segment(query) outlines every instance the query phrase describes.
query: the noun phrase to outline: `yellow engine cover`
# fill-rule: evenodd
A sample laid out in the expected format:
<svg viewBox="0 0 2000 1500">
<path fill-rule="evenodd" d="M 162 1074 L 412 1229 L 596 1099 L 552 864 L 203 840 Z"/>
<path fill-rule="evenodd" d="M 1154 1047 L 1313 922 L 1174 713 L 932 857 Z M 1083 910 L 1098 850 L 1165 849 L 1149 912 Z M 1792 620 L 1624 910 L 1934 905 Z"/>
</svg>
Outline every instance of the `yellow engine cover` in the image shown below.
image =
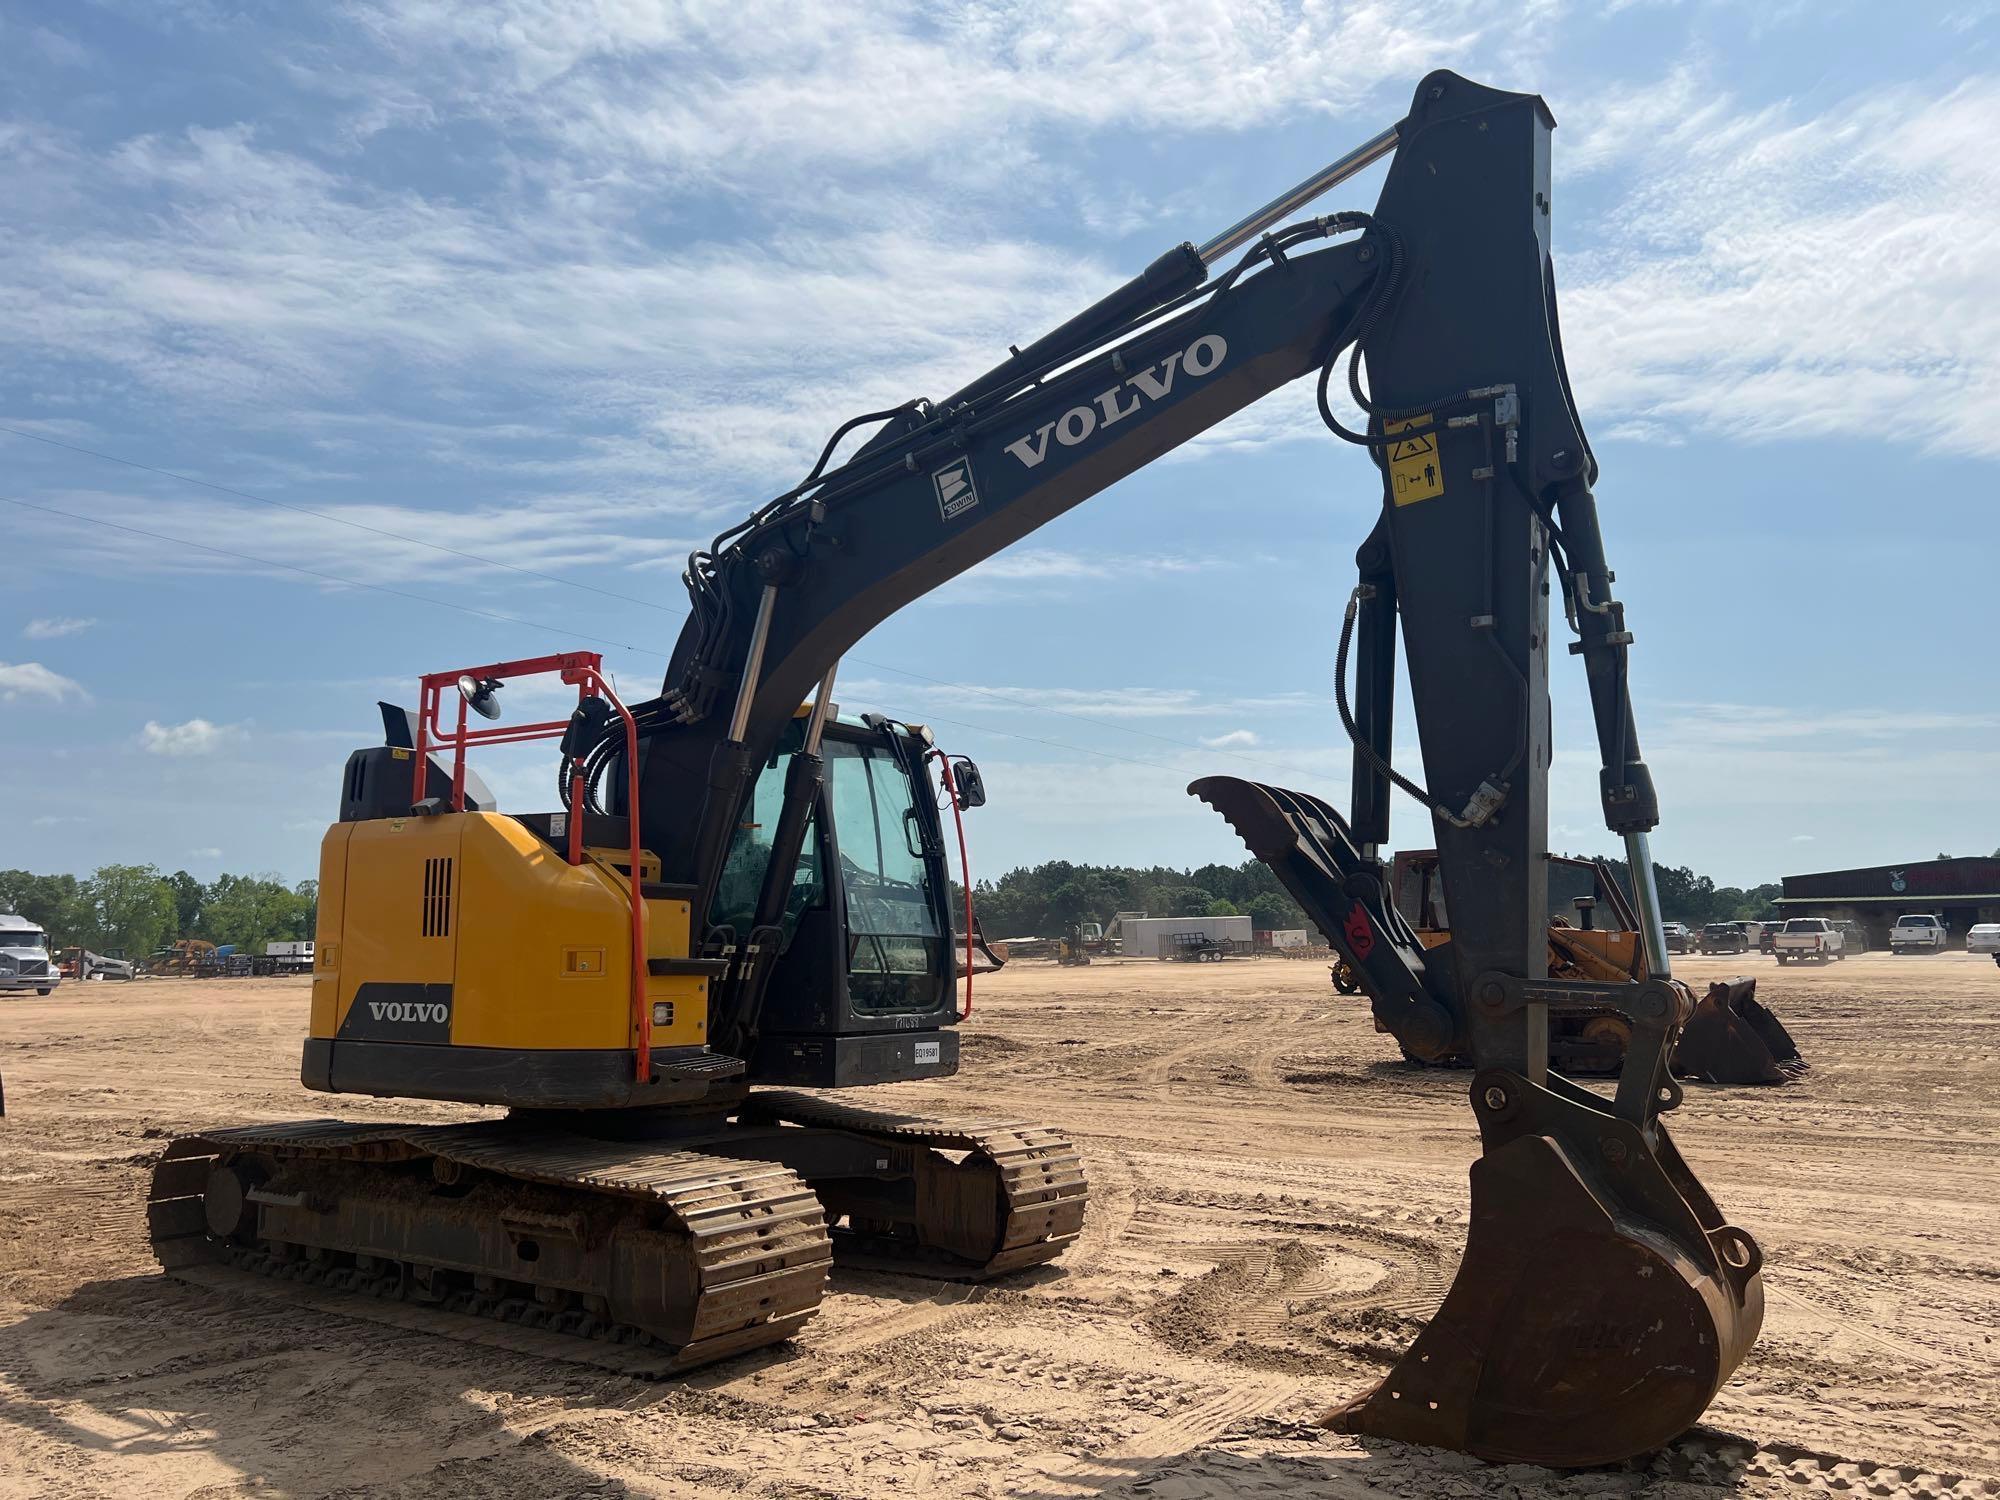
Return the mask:
<svg viewBox="0 0 2000 1500">
<path fill-rule="evenodd" d="M 314 1038 L 449 1044 L 455 1047 L 521 1049 L 629 1049 L 637 1043 L 630 1001 L 630 921 L 626 874 L 595 851 L 575 866 L 514 819 L 491 812 L 336 823 L 323 838 L 310 1035 Z M 647 978 L 653 1047 L 700 1046 L 706 1043 L 707 979 L 674 974 Z M 686 900 L 647 900 L 648 957 L 687 958 L 692 913 Z M 658 861 L 645 857 L 641 875 L 656 875 Z"/>
</svg>

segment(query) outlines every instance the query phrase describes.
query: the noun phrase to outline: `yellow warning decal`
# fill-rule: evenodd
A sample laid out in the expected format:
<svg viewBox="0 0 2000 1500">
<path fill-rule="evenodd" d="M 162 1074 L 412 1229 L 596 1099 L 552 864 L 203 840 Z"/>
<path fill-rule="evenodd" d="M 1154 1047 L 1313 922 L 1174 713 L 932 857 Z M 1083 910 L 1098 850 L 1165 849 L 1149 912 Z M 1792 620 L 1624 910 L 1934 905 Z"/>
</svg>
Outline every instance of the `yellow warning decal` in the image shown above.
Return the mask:
<svg viewBox="0 0 2000 1500">
<path fill-rule="evenodd" d="M 1435 432 L 1423 432 L 1418 435 L 1391 444 L 1388 449 L 1388 469 L 1391 498 L 1397 507 L 1442 496 L 1445 491 Z M 1384 433 L 1391 436 L 1413 427 L 1429 428 L 1432 424 L 1432 415 L 1424 414 L 1414 418 L 1385 422 Z"/>
</svg>

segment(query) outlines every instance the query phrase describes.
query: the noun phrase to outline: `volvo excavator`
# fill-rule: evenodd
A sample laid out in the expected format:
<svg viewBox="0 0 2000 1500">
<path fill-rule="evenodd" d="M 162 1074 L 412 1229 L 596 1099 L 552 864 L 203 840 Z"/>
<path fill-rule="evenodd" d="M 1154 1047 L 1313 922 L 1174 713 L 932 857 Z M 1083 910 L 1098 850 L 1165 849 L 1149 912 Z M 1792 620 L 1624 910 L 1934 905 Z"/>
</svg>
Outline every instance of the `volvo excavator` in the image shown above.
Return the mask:
<svg viewBox="0 0 2000 1500">
<path fill-rule="evenodd" d="M 1383 495 L 1338 638 L 1337 697 L 1356 755 L 1347 813 L 1310 793 L 1217 776 L 1193 784 L 1275 871 L 1357 976 L 1381 1022 L 1417 1056 L 1467 1055 L 1480 1138 L 1465 1261 L 1435 1317 L 1383 1380 L 1327 1418 L 1343 1430 L 1561 1466 L 1619 1461 L 1670 1439 L 1694 1421 L 1752 1344 L 1762 1313 L 1758 1245 L 1724 1217 L 1674 1147 L 1663 1119 L 1682 1099 L 1666 1060 L 1694 998 L 1670 973 L 1646 843 L 1659 811 L 1629 704 L 1630 630 L 1600 538 L 1593 459 L 1564 373 L 1551 250 L 1551 115 L 1542 100 L 1435 72 L 1420 83 L 1407 117 L 1203 245 L 1180 244 L 1124 285 L 947 397 L 861 415 L 838 429 L 805 478 L 689 559 L 689 617 L 656 698 L 626 706 L 588 652 L 432 674 L 415 713 L 387 710 L 385 744 L 353 755 L 323 852 L 305 1084 L 314 1090 L 502 1107 L 459 1123 L 306 1122 L 215 1129 L 173 1141 L 156 1170 L 149 1216 L 160 1260 L 181 1275 L 287 1277 L 323 1306 L 364 1305 L 678 1370 L 787 1337 L 812 1315 L 830 1265 L 846 1260 L 944 1276 L 993 1276 L 1052 1259 L 1079 1235 L 1087 1188 L 1075 1146 L 1042 1124 L 918 1118 L 840 1102 L 839 1089 L 953 1074 L 959 1055 L 936 770 L 954 813 L 980 799 L 974 769 L 938 759 L 921 727 L 833 712 L 840 657 L 893 612 L 1295 379 L 1315 379 L 1327 431 L 1374 462 Z M 1595 715 L 1604 814 L 1636 873 L 1644 977 L 1549 977 L 1546 889 L 1549 658 L 1560 639 L 1582 660 Z M 1388 896 L 1383 862 L 1392 782 L 1429 809 L 1453 920 L 1449 942 L 1426 948 Z M 469 745 L 559 736 L 551 813 L 503 815 L 463 765 Z M 1549 1064 L 1551 1021 L 1609 1012 L 1630 1026 L 1616 1083 L 1586 1089 Z M 567 721 L 481 728 L 508 680 L 554 673 L 578 695 Z M 1399 631 L 1419 734 L 1423 781 L 1391 765 Z M 1374 211 L 1300 215 L 1325 190 L 1391 157 Z M 1336 380 L 1363 416 L 1343 422 Z"/>
</svg>

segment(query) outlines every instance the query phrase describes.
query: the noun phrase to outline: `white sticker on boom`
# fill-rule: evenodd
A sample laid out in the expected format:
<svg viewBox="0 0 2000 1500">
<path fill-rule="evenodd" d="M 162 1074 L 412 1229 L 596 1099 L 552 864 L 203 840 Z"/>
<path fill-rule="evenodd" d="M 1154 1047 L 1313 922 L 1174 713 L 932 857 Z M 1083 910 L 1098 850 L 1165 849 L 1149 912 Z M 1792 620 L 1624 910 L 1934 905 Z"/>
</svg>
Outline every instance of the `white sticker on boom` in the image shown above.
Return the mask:
<svg viewBox="0 0 2000 1500">
<path fill-rule="evenodd" d="M 936 1064 L 940 1062 L 941 1046 L 939 1041 L 915 1042 L 915 1063 L 919 1065 Z"/>
<path fill-rule="evenodd" d="M 933 473 L 933 480 L 942 521 L 950 521 L 979 504 L 979 497 L 968 458 L 958 458 Z"/>
</svg>

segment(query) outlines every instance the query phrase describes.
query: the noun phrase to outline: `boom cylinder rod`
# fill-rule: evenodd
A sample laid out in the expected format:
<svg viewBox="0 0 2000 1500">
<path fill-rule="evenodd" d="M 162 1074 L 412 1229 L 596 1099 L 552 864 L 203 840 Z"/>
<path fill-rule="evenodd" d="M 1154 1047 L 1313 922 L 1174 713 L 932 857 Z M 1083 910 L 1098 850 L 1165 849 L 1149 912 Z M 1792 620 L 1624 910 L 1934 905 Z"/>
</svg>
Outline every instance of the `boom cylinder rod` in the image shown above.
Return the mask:
<svg viewBox="0 0 2000 1500">
<path fill-rule="evenodd" d="M 1327 191 L 1354 176 L 1396 149 L 1399 138 L 1399 126 L 1392 126 L 1341 157 L 1200 246 L 1196 253 L 1205 265 L 1211 265 Z"/>
<path fill-rule="evenodd" d="M 740 744 L 744 738 L 759 679 L 777 593 L 777 585 L 767 584 L 761 595 L 751 637 L 746 650 L 742 675 L 730 722 L 728 740 Z"/>
<path fill-rule="evenodd" d="M 1624 835 L 1627 864 L 1630 871 L 1649 973 L 1656 978 L 1670 978 L 1670 959 L 1667 951 L 1648 833 L 1634 830 Z"/>
</svg>

